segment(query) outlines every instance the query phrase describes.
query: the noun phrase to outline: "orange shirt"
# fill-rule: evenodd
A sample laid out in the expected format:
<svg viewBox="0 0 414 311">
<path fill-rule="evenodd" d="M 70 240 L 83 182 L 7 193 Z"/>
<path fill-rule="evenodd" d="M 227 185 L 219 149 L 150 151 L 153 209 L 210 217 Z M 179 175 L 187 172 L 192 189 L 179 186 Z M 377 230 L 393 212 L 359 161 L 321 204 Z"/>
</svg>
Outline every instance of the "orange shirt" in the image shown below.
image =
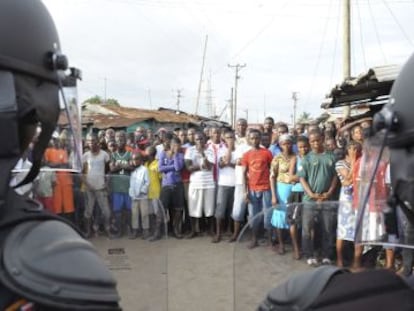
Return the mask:
<svg viewBox="0 0 414 311">
<path fill-rule="evenodd" d="M 269 179 L 270 175 L 270 165 L 272 161 L 273 157 L 271 152 L 265 148 L 261 147 L 258 149 L 251 149 L 244 154 L 242 158 L 241 164 L 245 167 L 248 175 L 248 184 L 249 190 L 257 191 L 261 191 L 270 190 L 270 183 Z"/>
<path fill-rule="evenodd" d="M 53 147 L 51 148 L 47 148 L 45 151 L 44 156 L 46 161 L 49 162 L 53 164 L 63 164 L 68 162 L 68 156 L 66 150 L 62 149 L 58 149 Z"/>
<path fill-rule="evenodd" d="M 48 148 L 45 151 L 44 156 L 46 161 L 53 164 L 67 164 L 68 162 L 68 155 L 66 150 L 64 149 Z M 71 185 L 72 183 L 72 178 L 69 172 L 59 172 L 57 168 L 57 172 L 56 177 L 57 178 L 56 182 L 57 184 L 66 185 Z"/>
</svg>

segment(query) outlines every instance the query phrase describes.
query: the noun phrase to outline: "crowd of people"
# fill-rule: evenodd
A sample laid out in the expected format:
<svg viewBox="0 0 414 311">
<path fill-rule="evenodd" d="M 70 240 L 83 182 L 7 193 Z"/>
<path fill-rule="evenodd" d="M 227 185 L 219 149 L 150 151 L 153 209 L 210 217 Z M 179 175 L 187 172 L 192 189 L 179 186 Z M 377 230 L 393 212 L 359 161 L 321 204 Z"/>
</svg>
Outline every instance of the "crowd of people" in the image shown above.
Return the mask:
<svg viewBox="0 0 414 311">
<path fill-rule="evenodd" d="M 151 241 L 159 240 L 165 232 L 177 238 L 193 238 L 204 233 L 211 234 L 213 244 L 223 240 L 236 241 L 244 224 L 249 223 L 252 230 L 248 248 L 256 248 L 262 238 L 274 252 L 283 255 L 286 251 L 285 243 L 291 244 L 293 260 L 304 258 L 309 265 L 330 264 L 335 261 L 338 266 L 351 264 L 356 268 L 360 267 L 364 248 L 354 241 L 358 199 L 358 189 L 361 176 L 360 166 L 363 140 L 370 127 L 370 119 L 343 130 L 333 122 L 306 125 L 300 124 L 293 128 L 282 122 L 276 122 L 268 116 L 260 128 L 249 128 L 246 119 L 238 119 L 235 129 L 220 127 L 177 129 L 169 131 L 161 127 L 156 131 L 139 126 L 134 133 L 109 129 L 88 133 L 84 140 L 83 173 L 55 172 L 51 168 L 66 167 L 70 161 L 70 145 L 64 132 L 55 133 L 44 157 L 44 166 L 39 177 L 30 188 L 18 189 L 39 200 L 50 211 L 68 218 L 81 228 L 87 237 L 104 234 L 111 238 L 126 236 L 131 239 L 142 238 Z M 385 198 L 388 191 L 389 173 L 386 164 L 376 183 L 375 200 Z M 385 250 L 387 268 L 394 268 L 394 248 Z M 30 160 L 30 151 L 19 165 L 22 169 Z"/>
</svg>

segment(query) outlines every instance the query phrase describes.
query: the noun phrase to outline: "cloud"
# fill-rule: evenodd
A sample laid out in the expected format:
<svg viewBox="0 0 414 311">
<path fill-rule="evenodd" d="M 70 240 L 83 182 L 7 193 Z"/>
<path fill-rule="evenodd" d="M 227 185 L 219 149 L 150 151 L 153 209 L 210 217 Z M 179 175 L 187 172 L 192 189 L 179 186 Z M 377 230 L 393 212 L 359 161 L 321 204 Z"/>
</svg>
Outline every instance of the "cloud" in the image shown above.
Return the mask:
<svg viewBox="0 0 414 311">
<path fill-rule="evenodd" d="M 104 96 L 106 79 L 106 96 L 116 98 L 123 105 L 149 107 L 150 92 L 153 106 L 176 107 L 175 89 L 182 89 L 181 109 L 194 113 L 200 75 L 205 36 L 209 35 L 199 112 L 207 113 L 206 103 L 207 85 L 211 72 L 211 79 L 213 103 L 221 110 L 230 98 L 230 90 L 234 85 L 234 70 L 228 68 L 227 64 L 246 63 L 247 67 L 240 71 L 239 90 L 238 94 L 240 114 L 245 115 L 245 109 L 249 109 L 252 119 L 264 117 L 265 113 L 289 121 L 292 110 L 291 91 L 299 91 L 298 110 L 310 112 L 314 115 L 321 114 L 320 103 L 325 94 L 342 79 L 341 2 L 327 0 L 300 2 L 281 0 L 240 1 L 230 0 L 162 0 L 158 1 L 134 0 L 117 1 L 113 0 L 44 0 L 55 20 L 61 37 L 62 46 L 69 57 L 71 64 L 81 68 L 85 74 L 79 91 L 81 101 L 96 94 Z M 359 6 L 353 5 L 352 72 L 355 76 L 369 67 L 383 63 L 383 53 L 389 63 L 401 63 L 410 55 L 413 47 L 403 29 L 412 29 L 412 17 L 413 5 L 390 3 L 388 8 L 382 3 L 371 1 L 371 13 L 366 1 L 359 1 Z M 376 32 L 371 15 L 375 16 Z M 381 47 L 377 41 L 380 36 Z"/>
</svg>

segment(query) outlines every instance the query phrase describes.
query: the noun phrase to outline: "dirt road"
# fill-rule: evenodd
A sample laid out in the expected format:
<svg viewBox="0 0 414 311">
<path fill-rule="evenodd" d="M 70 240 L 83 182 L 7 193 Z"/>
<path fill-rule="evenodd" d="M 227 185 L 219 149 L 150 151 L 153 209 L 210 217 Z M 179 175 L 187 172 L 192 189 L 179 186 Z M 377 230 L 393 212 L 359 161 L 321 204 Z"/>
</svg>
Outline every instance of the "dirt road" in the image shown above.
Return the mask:
<svg viewBox="0 0 414 311">
<path fill-rule="evenodd" d="M 231 244 L 225 241 L 215 244 L 210 242 L 211 237 L 200 237 L 190 240 L 177 240 L 173 238 L 151 243 L 140 239 L 130 240 L 124 238 L 117 240 L 111 240 L 101 237 L 92 240 L 114 274 L 118 282 L 123 307 L 125 311 L 172 311 L 193 310 L 242 311 L 253 310 L 263 298 L 268 290 L 285 280 L 295 272 L 306 270 L 307 266 L 301 261 L 293 261 L 290 251 L 282 257 L 263 246 L 250 250 L 246 248 L 247 242 Z"/>
</svg>

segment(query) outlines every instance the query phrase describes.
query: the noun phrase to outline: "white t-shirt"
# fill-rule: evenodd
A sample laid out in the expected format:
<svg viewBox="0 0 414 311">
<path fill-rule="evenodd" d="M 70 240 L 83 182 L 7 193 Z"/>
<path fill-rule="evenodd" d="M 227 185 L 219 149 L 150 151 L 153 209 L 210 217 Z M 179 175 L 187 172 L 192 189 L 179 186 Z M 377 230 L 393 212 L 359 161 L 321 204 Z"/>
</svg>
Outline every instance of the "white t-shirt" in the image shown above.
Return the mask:
<svg viewBox="0 0 414 311">
<path fill-rule="evenodd" d="M 235 184 L 238 185 L 244 185 L 244 175 L 245 167 L 244 167 L 240 165 L 236 165 L 235 168 Z M 236 147 L 235 153 L 235 157 L 236 161 L 242 158 L 244 154 L 245 153 L 251 149 L 251 146 L 250 146 L 246 144 L 240 144 L 240 145 Z"/>
<path fill-rule="evenodd" d="M 212 169 L 208 170 L 202 169 L 191 173 L 190 178 L 190 182 L 191 186 L 195 189 L 208 189 L 215 188 L 215 186 Z M 191 160 L 193 164 L 200 165 L 203 161 L 202 156 L 196 148 L 196 146 L 192 146 L 187 149 L 185 153 L 184 160 Z M 210 162 L 213 166 L 214 162 L 214 155 L 212 151 L 207 149 L 204 152 L 208 162 Z"/>
<path fill-rule="evenodd" d="M 225 186 L 229 186 L 234 187 L 235 185 L 235 168 L 233 167 L 228 166 L 221 168 L 219 167 L 218 181 L 218 185 Z M 228 148 L 226 146 L 222 145 L 218 151 L 218 161 L 219 163 L 221 158 L 226 156 L 228 152 Z M 236 163 L 236 156 L 235 158 L 236 153 L 234 150 L 231 154 L 231 163 L 234 164 Z"/>
<path fill-rule="evenodd" d="M 164 146 L 163 144 L 159 144 L 155 146 L 156 150 L 156 154 L 155 158 L 158 160 L 160 155 L 163 150 L 164 152 Z"/>
<path fill-rule="evenodd" d="M 16 173 L 12 179 L 11 178 L 10 186 L 14 186 L 20 183 L 25 178 L 29 171 L 32 166 L 32 163 L 27 159 L 23 160 L 21 157 L 17 163 L 14 169 L 18 171 L 21 170 L 21 172 Z M 27 184 L 14 189 L 18 194 L 22 195 L 26 194 L 30 196 L 31 198 L 31 193 L 30 193 L 33 183 L 29 183 Z"/>
<path fill-rule="evenodd" d="M 222 143 L 221 142 L 216 144 L 214 143 L 210 140 L 207 144 L 206 150 L 209 152 L 211 152 L 213 155 L 213 162 L 214 166 L 213 177 L 216 177 L 218 180 L 219 168 L 219 155 L 218 155 L 220 148 L 224 147 L 225 145 Z"/>
<path fill-rule="evenodd" d="M 110 157 L 106 151 L 100 150 L 98 154 L 94 154 L 90 151 L 85 152 L 82 157 L 82 162 L 84 166 L 86 164 L 88 169 L 86 175 L 86 179 L 91 187 L 95 190 L 101 190 L 105 188 L 105 165 L 110 161 Z"/>
<path fill-rule="evenodd" d="M 391 181 L 390 168 L 390 163 L 388 163 L 387 166 L 385 174 L 385 182 L 387 185 L 391 185 Z"/>
</svg>

